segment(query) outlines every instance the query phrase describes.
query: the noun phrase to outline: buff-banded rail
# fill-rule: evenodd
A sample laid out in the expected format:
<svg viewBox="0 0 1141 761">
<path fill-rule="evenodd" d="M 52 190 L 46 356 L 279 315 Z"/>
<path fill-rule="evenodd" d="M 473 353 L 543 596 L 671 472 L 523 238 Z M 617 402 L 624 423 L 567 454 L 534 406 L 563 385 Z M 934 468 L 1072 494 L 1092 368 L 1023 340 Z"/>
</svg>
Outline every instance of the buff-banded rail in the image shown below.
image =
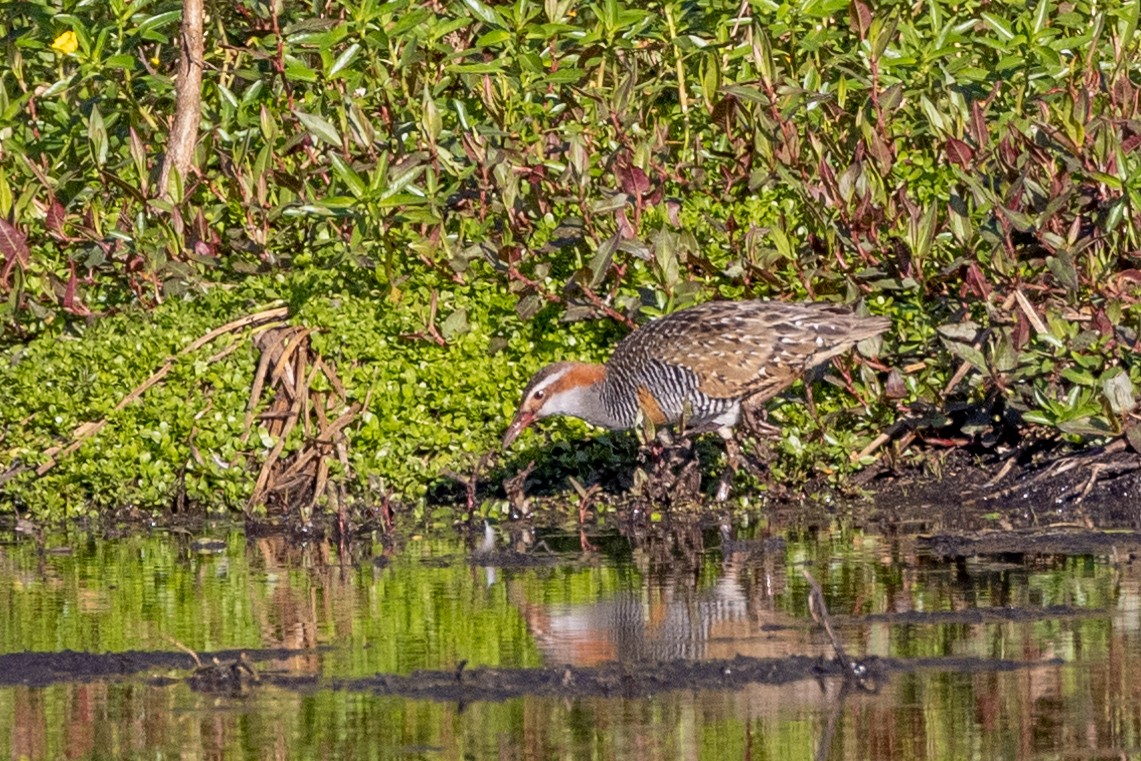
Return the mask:
<svg viewBox="0 0 1141 761">
<path fill-rule="evenodd" d="M 635 330 L 619 343 L 606 363 L 558 362 L 538 370 L 524 390 L 521 403 L 501 442 L 506 450 L 533 421 L 556 415 L 573 416 L 607 430 L 633 429 L 641 418 L 661 427 L 683 422 L 686 432 L 718 431 L 728 442 L 741 419 L 815 367 L 888 329 L 891 323 L 884 317 L 858 315 L 846 307 L 829 303 L 749 300 L 708 302 L 658 318 Z"/>
</svg>

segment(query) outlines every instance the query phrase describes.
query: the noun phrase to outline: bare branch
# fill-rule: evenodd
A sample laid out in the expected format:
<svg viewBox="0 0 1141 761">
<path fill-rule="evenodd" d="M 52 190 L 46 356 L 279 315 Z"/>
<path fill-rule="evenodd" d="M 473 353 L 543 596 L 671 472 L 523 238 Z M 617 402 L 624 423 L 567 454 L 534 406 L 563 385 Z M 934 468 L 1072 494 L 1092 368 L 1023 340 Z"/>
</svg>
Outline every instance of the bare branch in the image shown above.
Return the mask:
<svg viewBox="0 0 1141 761">
<path fill-rule="evenodd" d="M 204 55 L 204 0 L 183 0 L 183 14 L 180 37 L 181 46 L 176 85 L 176 107 L 159 183 L 160 194 L 166 198 L 170 196 L 168 183 L 172 169 L 185 181 L 192 164 L 200 119 L 202 75 Z"/>
</svg>

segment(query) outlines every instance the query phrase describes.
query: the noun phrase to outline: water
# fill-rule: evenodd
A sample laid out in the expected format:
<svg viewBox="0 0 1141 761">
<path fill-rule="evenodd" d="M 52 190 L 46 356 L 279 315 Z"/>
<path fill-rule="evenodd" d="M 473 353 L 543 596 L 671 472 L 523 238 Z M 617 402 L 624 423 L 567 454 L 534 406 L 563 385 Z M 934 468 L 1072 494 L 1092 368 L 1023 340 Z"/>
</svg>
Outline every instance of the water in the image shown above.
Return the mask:
<svg viewBox="0 0 1141 761">
<path fill-rule="evenodd" d="M 279 537 L 251 540 L 225 527 L 206 532 L 223 542 L 218 551 L 203 550 L 184 535 L 155 534 L 121 538 L 51 537 L 42 548 L 21 536 L 0 545 L 0 654 L 72 650 L 98 653 L 290 649 L 289 658 L 254 661 L 266 679 L 239 694 L 195 692 L 187 683 L 188 668 L 154 667 L 111 677 L 72 679 L 61 673 L 44 686 L 20 685 L 20 674 L 0 674 L 0 743 L 14 759 L 101 758 L 296 758 L 975 759 L 1123 758 L 1141 755 L 1141 574 L 1135 564 L 1101 556 L 984 556 L 956 563 L 932 558 L 916 538 L 889 538 L 838 527 L 819 532 L 773 531 L 767 541 L 731 545 L 724 553 L 716 530 L 685 529 L 589 537 L 597 552 L 582 553 L 577 535 L 497 530 L 497 546 L 527 551 L 488 565 L 470 559 L 480 539 L 404 537 L 394 549 L 378 538 L 344 561 L 325 543 L 298 547 Z M 526 691 L 499 701 L 454 702 L 421 700 L 344 687 L 345 680 L 429 670 L 562 666 L 585 668 L 617 660 L 645 669 L 657 660 L 833 656 L 828 640 L 808 615 L 805 569 L 820 582 L 845 647 L 854 657 L 878 656 L 898 665 L 876 695 L 844 689 L 836 678 L 715 690 L 685 688 L 628 696 L 541 697 Z"/>
</svg>

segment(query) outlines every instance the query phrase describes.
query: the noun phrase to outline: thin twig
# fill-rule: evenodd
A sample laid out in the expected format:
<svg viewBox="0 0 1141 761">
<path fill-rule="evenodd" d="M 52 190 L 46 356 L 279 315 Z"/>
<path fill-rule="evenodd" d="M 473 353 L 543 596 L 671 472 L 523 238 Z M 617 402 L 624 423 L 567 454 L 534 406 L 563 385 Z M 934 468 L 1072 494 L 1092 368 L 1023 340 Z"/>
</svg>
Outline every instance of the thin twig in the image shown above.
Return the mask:
<svg viewBox="0 0 1141 761">
<path fill-rule="evenodd" d="M 163 635 L 173 646 L 187 653 L 194 660 L 196 668 L 201 668 L 203 665 L 197 653 L 193 650 L 168 634 Z"/>
<path fill-rule="evenodd" d="M 830 641 L 837 658 L 845 672 L 850 672 L 851 663 L 840 641 L 833 628 L 830 615 L 827 608 L 821 588 L 810 572 L 806 569 L 802 569 L 803 577 L 811 584 L 808 599 L 809 611 L 814 621 L 823 628 Z"/>
<path fill-rule="evenodd" d="M 822 626 L 830 641 L 844 674 L 845 685 L 852 685 L 866 692 L 875 692 L 878 688 L 874 677 L 864 663 L 849 658 L 834 630 L 821 588 L 807 569 L 802 569 L 802 574 L 810 585 L 808 600 L 810 613 L 816 623 Z"/>
</svg>

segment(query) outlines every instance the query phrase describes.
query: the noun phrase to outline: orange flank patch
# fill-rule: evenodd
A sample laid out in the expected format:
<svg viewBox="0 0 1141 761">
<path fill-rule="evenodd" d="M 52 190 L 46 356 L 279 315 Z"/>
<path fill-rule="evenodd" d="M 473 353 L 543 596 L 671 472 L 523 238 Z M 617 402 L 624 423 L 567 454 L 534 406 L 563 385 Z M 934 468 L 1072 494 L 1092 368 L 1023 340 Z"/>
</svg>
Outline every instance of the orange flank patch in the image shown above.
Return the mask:
<svg viewBox="0 0 1141 761">
<path fill-rule="evenodd" d="M 653 395 L 646 386 L 640 386 L 637 390 L 638 405 L 647 419 L 651 421 L 654 425 L 661 425 L 667 422 L 666 416 Z"/>
</svg>

